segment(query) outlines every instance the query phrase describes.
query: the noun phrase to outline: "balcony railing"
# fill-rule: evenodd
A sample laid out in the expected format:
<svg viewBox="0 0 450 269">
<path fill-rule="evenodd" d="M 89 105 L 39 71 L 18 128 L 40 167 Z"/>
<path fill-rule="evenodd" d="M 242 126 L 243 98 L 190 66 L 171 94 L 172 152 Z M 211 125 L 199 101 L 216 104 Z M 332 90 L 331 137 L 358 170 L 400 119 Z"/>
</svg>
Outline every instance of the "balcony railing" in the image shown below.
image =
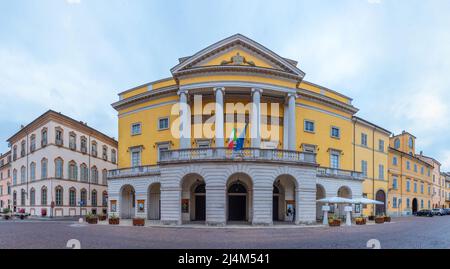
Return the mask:
<svg viewBox="0 0 450 269">
<path fill-rule="evenodd" d="M 160 154 L 160 164 L 168 163 L 202 161 L 222 161 L 226 160 L 249 161 L 258 161 L 281 162 L 304 164 L 316 164 L 316 154 L 312 153 L 285 150 L 269 149 L 245 148 L 241 150 L 236 150 L 225 148 L 194 148 L 190 149 L 183 149 L 163 151 Z"/>
<path fill-rule="evenodd" d="M 117 178 L 130 177 L 134 177 L 150 175 L 156 175 L 160 174 L 160 170 L 158 166 L 138 166 L 136 167 L 127 168 L 112 170 L 108 171 L 108 179 Z"/>
<path fill-rule="evenodd" d="M 318 167 L 317 171 L 317 175 L 323 177 L 336 177 L 340 178 L 349 179 L 364 180 L 364 177 L 362 172 L 358 172 L 354 171 L 346 170 L 331 168 L 322 167 Z"/>
</svg>

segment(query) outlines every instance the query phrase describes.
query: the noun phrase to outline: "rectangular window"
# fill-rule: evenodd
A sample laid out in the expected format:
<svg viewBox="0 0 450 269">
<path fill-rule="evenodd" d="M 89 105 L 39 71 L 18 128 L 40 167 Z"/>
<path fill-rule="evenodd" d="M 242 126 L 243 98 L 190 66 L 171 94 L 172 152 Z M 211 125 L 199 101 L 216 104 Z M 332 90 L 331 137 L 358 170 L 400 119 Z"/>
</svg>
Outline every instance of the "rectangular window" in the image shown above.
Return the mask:
<svg viewBox="0 0 450 269">
<path fill-rule="evenodd" d="M 63 134 L 61 130 L 56 130 L 55 141 L 56 145 L 61 146 L 63 145 Z"/>
<path fill-rule="evenodd" d="M 394 176 L 392 185 L 393 189 L 397 189 L 398 188 L 398 184 L 396 176 L 395 178 Z"/>
<path fill-rule="evenodd" d="M 340 152 L 332 151 L 331 150 L 330 157 L 330 164 L 331 168 L 335 169 L 339 169 L 340 165 Z"/>
<path fill-rule="evenodd" d="M 394 155 L 393 160 L 392 162 L 394 166 L 397 166 L 398 162 L 398 160 L 396 156 L 395 157 Z"/>
<path fill-rule="evenodd" d="M 361 145 L 368 147 L 366 146 L 368 146 L 367 141 L 367 134 L 363 133 L 361 133 Z"/>
<path fill-rule="evenodd" d="M 384 144 L 384 140 L 381 140 L 380 138 L 379 143 L 379 150 L 380 152 L 384 152 L 385 149 Z"/>
<path fill-rule="evenodd" d="M 160 118 L 158 124 L 158 129 L 160 130 L 164 130 L 169 129 L 169 118 L 167 117 L 163 118 Z"/>
<path fill-rule="evenodd" d="M 315 123 L 313 121 L 305 120 L 304 123 L 304 131 L 314 133 L 315 131 Z"/>
<path fill-rule="evenodd" d="M 362 172 L 364 177 L 367 177 L 368 171 L 368 162 L 364 160 L 362 160 L 361 163 L 361 172 Z"/>
<path fill-rule="evenodd" d="M 72 134 L 69 137 L 69 148 L 72 150 L 76 150 L 76 135 Z"/>
<path fill-rule="evenodd" d="M 159 144 L 158 147 L 158 160 L 162 159 L 161 158 L 161 152 L 169 150 L 170 148 L 168 143 L 162 143 L 164 144 Z"/>
<path fill-rule="evenodd" d="M 425 185 L 421 184 L 421 192 L 423 195 L 424 191 L 424 186 Z"/>
<path fill-rule="evenodd" d="M 407 192 L 410 192 L 410 183 L 409 179 L 406 183 L 406 188 Z"/>
<path fill-rule="evenodd" d="M 422 165 L 421 169 L 421 173 L 423 176 L 424 172 L 424 167 Z"/>
<path fill-rule="evenodd" d="M 418 172 L 418 168 L 417 164 L 414 164 L 414 172 Z"/>
<path fill-rule="evenodd" d="M 133 125 L 132 123 L 131 130 L 131 135 L 140 135 L 141 133 L 141 123 L 134 123 Z"/>
<path fill-rule="evenodd" d="M 340 138 L 340 128 L 337 127 L 333 127 L 332 125 L 331 130 L 331 137 L 336 138 Z"/>
<path fill-rule="evenodd" d="M 414 192 L 417 193 L 417 182 L 414 182 Z"/>
<path fill-rule="evenodd" d="M 384 165 L 380 164 L 379 167 L 379 179 L 385 180 L 384 179 Z"/>
<path fill-rule="evenodd" d="M 393 208 L 397 208 L 397 198 L 395 197 L 393 197 Z"/>
<path fill-rule="evenodd" d="M 410 162 L 408 161 L 406 162 L 407 170 L 410 170 L 411 168 L 410 166 Z"/>
<path fill-rule="evenodd" d="M 131 153 L 131 161 L 132 167 L 137 167 L 141 165 L 141 150 L 139 149 L 135 150 L 134 149 Z"/>
</svg>

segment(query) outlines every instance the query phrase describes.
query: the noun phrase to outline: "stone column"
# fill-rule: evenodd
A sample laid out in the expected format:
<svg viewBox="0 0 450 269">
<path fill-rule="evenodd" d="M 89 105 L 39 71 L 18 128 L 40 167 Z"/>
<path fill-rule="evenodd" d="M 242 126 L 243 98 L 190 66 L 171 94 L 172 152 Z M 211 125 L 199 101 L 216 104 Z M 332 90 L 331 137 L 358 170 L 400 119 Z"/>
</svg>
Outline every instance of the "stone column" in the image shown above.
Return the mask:
<svg viewBox="0 0 450 269">
<path fill-rule="evenodd" d="M 289 148 L 289 120 L 288 105 L 286 104 L 284 105 L 283 116 L 283 149 L 286 150 Z"/>
<path fill-rule="evenodd" d="M 212 226 L 224 226 L 226 223 L 226 212 L 225 212 L 227 200 L 226 197 L 226 187 L 224 184 L 216 183 L 208 183 L 206 186 L 206 224 Z"/>
<path fill-rule="evenodd" d="M 251 147 L 254 148 L 260 148 L 261 142 L 261 114 L 260 103 L 262 91 L 262 89 L 257 88 L 253 88 L 252 91 L 252 103 L 251 124 Z"/>
<path fill-rule="evenodd" d="M 191 120 L 190 109 L 188 103 L 188 91 L 186 90 L 180 90 L 179 89 L 178 94 L 180 96 L 179 100 L 180 108 L 180 116 L 181 120 L 180 129 L 180 148 L 183 149 L 189 148 L 191 147 L 190 142 L 191 144 Z"/>
<path fill-rule="evenodd" d="M 288 127 L 289 125 L 288 136 L 289 141 L 288 148 L 290 150 L 297 150 L 296 147 L 296 94 L 292 93 L 288 94 Z"/>
<path fill-rule="evenodd" d="M 273 185 L 268 186 L 254 186 L 253 191 L 253 204 L 252 209 L 253 207 L 252 225 L 264 226 L 268 226 L 273 224 L 272 206 L 273 206 Z"/>
<path fill-rule="evenodd" d="M 218 87 L 214 89 L 216 99 L 215 112 L 215 135 L 216 147 L 224 147 L 224 107 L 223 109 L 224 103 L 224 88 L 222 87 Z"/>
</svg>

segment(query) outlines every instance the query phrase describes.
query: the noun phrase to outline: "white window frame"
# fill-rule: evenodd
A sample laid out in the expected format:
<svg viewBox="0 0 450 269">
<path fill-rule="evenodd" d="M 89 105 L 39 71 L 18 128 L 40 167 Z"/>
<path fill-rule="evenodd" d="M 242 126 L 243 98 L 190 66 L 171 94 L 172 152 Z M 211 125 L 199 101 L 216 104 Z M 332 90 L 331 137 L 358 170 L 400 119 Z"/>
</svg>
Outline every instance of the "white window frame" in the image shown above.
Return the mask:
<svg viewBox="0 0 450 269">
<path fill-rule="evenodd" d="M 162 117 L 158 118 L 158 129 L 159 131 L 168 130 L 170 127 L 170 118 L 168 117 Z M 167 127 L 161 128 L 161 122 L 164 121 L 167 120 Z"/>
<path fill-rule="evenodd" d="M 141 166 L 142 160 L 142 148 L 140 147 L 136 148 L 134 148 L 130 150 L 130 159 L 131 167 L 137 167 Z M 134 153 L 138 153 L 139 155 L 138 154 L 139 158 L 139 162 L 138 165 L 135 165 L 133 159 L 133 155 Z"/>
<path fill-rule="evenodd" d="M 167 150 L 170 150 L 170 143 L 168 142 L 160 142 L 162 143 L 158 143 L 157 146 L 157 160 L 160 161 L 160 152 L 163 147 L 167 148 Z"/>
<path fill-rule="evenodd" d="M 304 132 L 313 133 L 315 133 L 315 121 L 311 120 L 309 120 L 305 119 L 304 122 Z M 307 127 L 307 123 L 312 123 L 313 130 L 308 130 Z"/>
<path fill-rule="evenodd" d="M 341 131 L 339 127 L 335 126 L 331 126 L 330 131 L 330 135 L 332 138 L 339 139 L 341 138 Z M 338 134 L 337 136 L 333 135 L 333 129 L 337 130 Z"/>
<path fill-rule="evenodd" d="M 142 133 L 142 123 L 140 122 L 134 122 L 136 123 L 132 123 L 130 128 L 131 134 L 132 136 L 141 135 Z M 134 126 L 138 126 L 138 132 L 135 132 Z"/>
</svg>

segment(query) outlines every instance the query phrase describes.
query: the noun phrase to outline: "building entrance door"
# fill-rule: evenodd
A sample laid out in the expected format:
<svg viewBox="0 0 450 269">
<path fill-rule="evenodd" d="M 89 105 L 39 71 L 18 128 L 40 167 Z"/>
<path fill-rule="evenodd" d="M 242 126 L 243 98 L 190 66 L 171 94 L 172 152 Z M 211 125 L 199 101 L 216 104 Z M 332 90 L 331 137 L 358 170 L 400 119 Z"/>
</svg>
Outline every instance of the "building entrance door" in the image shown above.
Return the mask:
<svg viewBox="0 0 450 269">
<path fill-rule="evenodd" d="M 200 221 L 204 221 L 206 218 L 206 196 L 204 195 L 196 195 L 195 198 L 195 220 Z"/>
<path fill-rule="evenodd" d="M 228 219 L 231 221 L 245 221 L 246 219 L 246 196 L 244 195 L 230 195 L 228 199 L 229 207 L 229 215 Z"/>
<path fill-rule="evenodd" d="M 417 212 L 418 207 L 418 203 L 416 198 L 414 198 L 412 202 L 412 212 L 413 214 Z"/>
</svg>

